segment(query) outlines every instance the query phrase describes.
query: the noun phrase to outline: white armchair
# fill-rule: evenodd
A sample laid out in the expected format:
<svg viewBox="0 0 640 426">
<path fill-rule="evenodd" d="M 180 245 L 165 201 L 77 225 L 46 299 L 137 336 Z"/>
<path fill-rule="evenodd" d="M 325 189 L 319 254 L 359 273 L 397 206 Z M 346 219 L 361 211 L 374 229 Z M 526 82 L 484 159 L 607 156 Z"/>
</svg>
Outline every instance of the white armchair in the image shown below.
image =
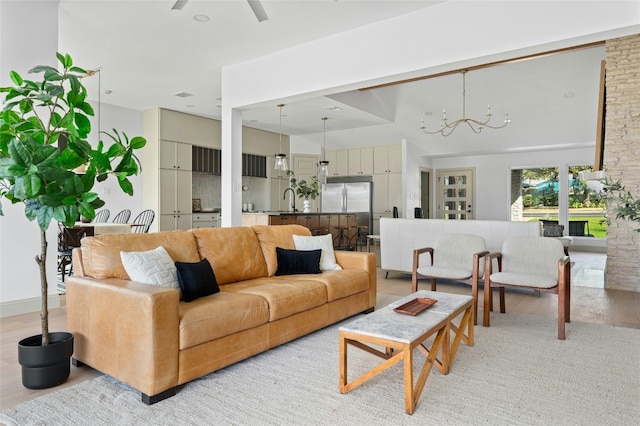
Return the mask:
<svg viewBox="0 0 640 426">
<path fill-rule="evenodd" d="M 431 291 L 436 291 L 436 279 L 448 279 L 472 285 L 472 294 L 474 301 L 474 324 L 477 324 L 478 281 L 483 277 L 485 265 L 480 259 L 489 254 L 484 238 L 476 235 L 452 233 L 439 235 L 433 247 L 427 247 L 413 250 L 412 289 L 413 293 L 418 290 L 418 278 L 430 278 L 431 284 Z M 430 264 L 420 266 L 420 254 L 429 253 L 430 257 Z"/>
<path fill-rule="evenodd" d="M 501 252 L 492 253 L 486 257 L 485 272 L 483 326 L 490 327 L 490 313 L 488 308 L 491 304 L 492 296 L 491 288 L 498 287 L 500 298 L 500 308 L 501 314 L 505 312 L 504 286 L 527 288 L 558 294 L 558 339 L 565 340 L 565 322 L 570 322 L 570 257 L 565 255 L 562 243 L 558 239 L 541 237 L 513 237 L 505 240 Z M 493 258 L 497 259 L 498 271 L 492 272 L 492 262 Z"/>
</svg>

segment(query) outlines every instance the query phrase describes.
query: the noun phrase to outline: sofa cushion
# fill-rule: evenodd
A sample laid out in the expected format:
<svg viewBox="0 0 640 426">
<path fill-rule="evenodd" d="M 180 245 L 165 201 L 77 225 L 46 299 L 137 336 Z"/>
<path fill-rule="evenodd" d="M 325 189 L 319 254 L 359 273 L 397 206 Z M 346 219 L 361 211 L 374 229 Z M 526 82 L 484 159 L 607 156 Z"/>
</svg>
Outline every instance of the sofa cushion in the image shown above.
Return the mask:
<svg viewBox="0 0 640 426">
<path fill-rule="evenodd" d="M 269 316 L 269 308 L 266 300 L 262 297 L 250 294 L 229 292 L 222 291 L 213 295 L 197 299 L 190 303 L 179 303 L 180 324 L 179 343 L 181 350 L 262 325 L 268 322 Z M 217 357 L 216 353 L 210 356 Z"/>
<path fill-rule="evenodd" d="M 215 273 L 218 284 L 220 285 L 267 276 L 267 269 L 260 244 L 253 230 L 249 227 L 232 227 L 230 228 L 200 228 L 192 230 L 201 256 L 209 261 Z"/>
<path fill-rule="evenodd" d="M 120 256 L 120 251 L 136 252 L 152 250 L 162 245 L 174 261 L 195 262 L 201 260 L 194 236 L 190 231 L 168 231 L 163 232 L 140 234 L 136 233 L 122 234 L 107 234 L 83 238 L 81 243 L 82 249 L 82 261 L 86 275 L 98 279 L 109 278 L 130 279 L 122 263 Z"/>
<path fill-rule="evenodd" d="M 281 279 L 306 280 L 311 280 L 323 283 L 326 287 L 328 303 L 329 302 L 346 297 L 365 291 L 369 291 L 369 275 L 365 270 L 351 269 L 333 271 L 325 271 L 318 275 L 292 275 L 277 278 Z"/>
<path fill-rule="evenodd" d="M 322 249 L 301 251 L 295 250 L 290 250 L 277 247 L 276 250 L 278 266 L 275 275 L 310 274 L 318 274 L 322 272 L 320 269 L 320 261 L 322 253 Z"/>
<path fill-rule="evenodd" d="M 188 262 L 175 262 L 179 284 L 185 302 L 190 302 L 198 298 L 204 297 L 216 293 L 220 291 L 212 267 L 206 258 L 194 263 Z"/>
<path fill-rule="evenodd" d="M 293 238 L 296 250 L 310 250 L 321 249 L 322 251 L 320 262 L 320 270 L 338 270 L 343 269 L 336 262 L 333 246 L 332 234 L 329 234 L 317 236 L 302 236 L 293 234 Z"/>
<path fill-rule="evenodd" d="M 140 252 L 129 252 L 121 251 L 120 256 L 124 267 L 131 280 L 176 289 L 180 292 L 180 287 L 176 267 L 174 261 L 169 255 L 164 247 L 160 246 L 152 250 Z"/>
<path fill-rule="evenodd" d="M 260 296 L 266 300 L 269 308 L 269 321 L 275 321 L 322 305 L 327 302 L 327 295 L 326 286 L 321 282 L 308 279 L 295 279 L 290 277 L 286 279 L 274 277 L 244 281 L 232 284 L 222 287 L 223 291 L 249 294 Z M 307 274 L 303 277 L 310 277 Z"/>
<path fill-rule="evenodd" d="M 292 236 L 294 234 L 298 235 L 311 236 L 310 229 L 300 225 L 277 225 L 273 226 L 261 225 L 255 225 L 251 227 L 255 232 L 259 241 L 263 256 L 267 266 L 268 272 L 268 276 L 273 277 L 277 269 L 277 264 L 276 247 L 288 249 L 295 249 L 295 245 Z"/>
</svg>

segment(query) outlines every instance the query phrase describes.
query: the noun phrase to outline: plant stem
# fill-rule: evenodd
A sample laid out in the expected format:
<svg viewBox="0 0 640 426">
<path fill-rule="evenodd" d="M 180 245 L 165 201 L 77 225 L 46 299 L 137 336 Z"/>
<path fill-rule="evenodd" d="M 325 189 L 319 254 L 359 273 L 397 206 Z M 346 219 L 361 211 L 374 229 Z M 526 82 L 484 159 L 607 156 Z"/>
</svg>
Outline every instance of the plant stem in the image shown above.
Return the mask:
<svg viewBox="0 0 640 426">
<path fill-rule="evenodd" d="M 49 341 L 48 322 L 48 285 L 46 273 L 47 242 L 46 237 L 46 231 L 40 228 L 41 246 L 41 252 L 40 256 L 36 256 L 35 260 L 39 267 L 41 283 L 41 301 L 42 305 L 41 310 L 41 322 L 42 346 L 48 345 Z"/>
</svg>

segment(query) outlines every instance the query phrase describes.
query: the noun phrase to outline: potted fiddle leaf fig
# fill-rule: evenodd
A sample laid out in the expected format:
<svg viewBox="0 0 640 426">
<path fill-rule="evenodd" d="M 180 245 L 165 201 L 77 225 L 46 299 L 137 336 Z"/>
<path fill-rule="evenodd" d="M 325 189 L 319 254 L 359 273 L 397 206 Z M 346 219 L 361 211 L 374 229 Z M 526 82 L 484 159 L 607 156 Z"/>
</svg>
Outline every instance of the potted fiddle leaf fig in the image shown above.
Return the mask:
<svg viewBox="0 0 640 426">
<path fill-rule="evenodd" d="M 40 253 L 35 259 L 40 274 L 41 296 L 41 334 L 23 339 L 18 345 L 19 361 L 22 366 L 22 382 L 25 387 L 36 389 L 55 386 L 65 381 L 70 374 L 70 360 L 73 350 L 73 334 L 65 332 L 49 332 L 48 320 L 47 243 L 46 232 L 53 220 L 72 227 L 79 216 L 93 219 L 96 210 L 105 204 L 93 189 L 95 183 L 103 181 L 112 175 L 116 177 L 122 190 L 129 195 L 133 195 L 133 187 L 128 178 L 139 173 L 139 161 L 133 152 L 145 146 L 146 140 L 141 137 L 130 138 L 114 130 L 108 137 L 108 144 L 100 140 L 94 148 L 87 140 L 92 128 L 88 117 L 95 114 L 87 99 L 87 91 L 81 80 L 93 74 L 73 65 L 71 56 L 58 53 L 59 69 L 43 64 L 30 69 L 29 74 L 40 75 L 41 79 L 27 80 L 15 71 L 10 72 L 12 86 L 0 88 L 5 103 L 0 116 L 0 216 L 3 215 L 2 204 L 3 198 L 12 204 L 23 203 L 25 215 L 29 221 L 35 221 L 40 230 Z M 87 171 L 77 175 L 73 170 L 81 166 Z"/>
</svg>

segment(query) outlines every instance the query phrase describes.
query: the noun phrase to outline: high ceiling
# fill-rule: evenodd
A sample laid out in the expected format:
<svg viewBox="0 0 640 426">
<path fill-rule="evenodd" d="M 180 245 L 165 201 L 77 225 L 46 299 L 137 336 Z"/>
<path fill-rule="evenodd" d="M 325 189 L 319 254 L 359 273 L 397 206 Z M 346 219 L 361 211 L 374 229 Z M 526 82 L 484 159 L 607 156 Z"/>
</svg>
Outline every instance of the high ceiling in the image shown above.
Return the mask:
<svg viewBox="0 0 640 426">
<path fill-rule="evenodd" d="M 269 20 L 258 22 L 247 1 L 188 1 L 181 10 L 172 10 L 175 0 L 120 1 L 110 0 L 94 1 L 61 0 L 59 8 L 60 50 L 71 54 L 78 66 L 101 70 L 99 82 L 88 83 L 91 94 L 102 102 L 141 111 L 159 107 L 215 118 L 220 118 L 221 91 L 220 82 L 221 68 L 358 27 L 436 5 L 437 1 L 371 1 L 333 0 L 261 1 Z M 362 90 L 293 102 L 284 107 L 283 132 L 312 143 L 321 143 L 322 116 L 327 116 L 327 147 L 394 143 L 406 138 L 426 155 L 437 156 L 535 150 L 554 148 L 589 146 L 594 144 L 600 62 L 604 57 L 604 48 L 600 46 L 478 69 L 467 73 L 466 117 L 483 119 L 489 103 L 495 116 L 492 121 L 502 122 L 506 108 L 512 121 L 507 128 L 499 130 L 485 129 L 479 136 L 461 126 L 452 136 L 426 135 L 418 129 L 422 118 L 429 129 L 438 128 L 443 107 L 450 121 L 462 117 L 462 78 L 460 73 L 368 90 Z M 243 115 L 244 125 L 279 132 L 278 100 L 273 106 L 249 108 Z M 207 23 L 193 18 L 208 16 Z M 193 96 L 178 97 L 179 92 Z"/>
</svg>

